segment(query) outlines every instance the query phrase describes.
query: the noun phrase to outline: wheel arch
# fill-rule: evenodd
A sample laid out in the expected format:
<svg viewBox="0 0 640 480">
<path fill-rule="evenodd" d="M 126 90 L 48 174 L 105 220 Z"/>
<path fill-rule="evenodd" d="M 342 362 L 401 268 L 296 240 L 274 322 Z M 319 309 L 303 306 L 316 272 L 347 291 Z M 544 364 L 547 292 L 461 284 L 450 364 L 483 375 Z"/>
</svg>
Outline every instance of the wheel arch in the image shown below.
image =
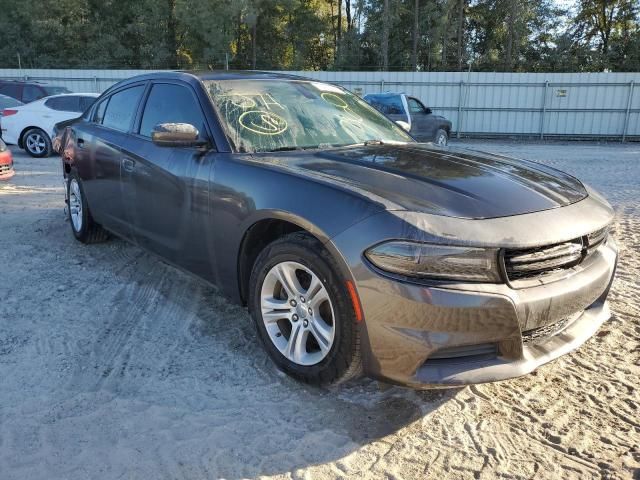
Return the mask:
<svg viewBox="0 0 640 480">
<path fill-rule="evenodd" d="M 26 132 L 32 129 L 36 129 L 40 130 L 48 136 L 50 141 L 51 141 L 51 137 L 50 136 L 43 128 L 33 125 L 32 126 L 28 126 L 22 129 L 22 130 L 19 135 L 18 140 L 18 145 L 20 148 L 24 148 L 23 139 Z"/>
<path fill-rule="evenodd" d="M 266 246 L 285 235 L 296 232 L 304 232 L 315 238 L 323 244 L 336 260 L 345 278 L 352 279 L 343 257 L 330 240 L 329 236 L 322 229 L 305 219 L 289 212 L 277 211 L 265 211 L 244 224 L 242 239 L 239 245 L 236 262 L 239 298 L 242 305 L 247 303 L 250 276 L 253 266 L 257 257 Z"/>
</svg>

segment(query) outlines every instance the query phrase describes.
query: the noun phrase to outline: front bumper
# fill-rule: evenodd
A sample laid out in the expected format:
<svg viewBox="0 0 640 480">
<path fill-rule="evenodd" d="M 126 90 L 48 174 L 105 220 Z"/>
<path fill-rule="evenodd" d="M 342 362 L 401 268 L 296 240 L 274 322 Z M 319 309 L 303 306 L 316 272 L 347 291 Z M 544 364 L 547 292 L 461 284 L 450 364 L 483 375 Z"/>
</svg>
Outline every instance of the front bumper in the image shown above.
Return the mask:
<svg viewBox="0 0 640 480">
<path fill-rule="evenodd" d="M 596 251 L 587 264 L 579 266 L 569 278 L 542 285 L 516 290 L 502 284 L 457 284 L 444 287 L 414 284 L 381 277 L 361 285 L 360 292 L 365 310 L 367 355 L 365 363 L 369 375 L 395 383 L 416 387 L 453 386 L 499 381 L 520 376 L 577 348 L 589 339 L 611 315 L 606 299 L 614 274 L 617 261 L 617 246 L 610 240 Z"/>
<path fill-rule="evenodd" d="M 564 278 L 528 284 L 518 289 L 505 284 L 486 284 L 403 281 L 376 270 L 365 261 L 362 254 L 369 246 L 386 240 L 405 239 L 421 242 L 464 245 L 466 238 L 469 245 L 497 248 L 526 248 L 566 241 L 597 231 L 613 221 L 613 211 L 601 197 L 590 191 L 589 197 L 571 206 L 518 216 L 481 220 L 468 220 L 399 211 L 389 211 L 372 216 L 331 239 L 330 247 L 342 256 L 346 269 L 356 285 L 364 316 L 361 326 L 363 366 L 368 375 L 394 383 L 416 387 L 455 386 L 503 380 L 523 375 L 583 344 L 610 315 L 606 300 L 617 264 L 617 247 L 611 238 L 571 270 Z"/>
<path fill-rule="evenodd" d="M 0 152 L 0 180 L 7 180 L 11 178 L 15 175 L 15 171 L 13 165 L 12 155 L 9 150 L 5 150 Z"/>
</svg>

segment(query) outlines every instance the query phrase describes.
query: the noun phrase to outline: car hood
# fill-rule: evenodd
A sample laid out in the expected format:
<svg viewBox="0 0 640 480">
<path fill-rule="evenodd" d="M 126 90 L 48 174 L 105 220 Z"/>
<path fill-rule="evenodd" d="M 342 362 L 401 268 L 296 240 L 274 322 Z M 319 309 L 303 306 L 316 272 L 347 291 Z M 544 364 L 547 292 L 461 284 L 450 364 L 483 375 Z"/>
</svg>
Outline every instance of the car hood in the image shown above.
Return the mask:
<svg viewBox="0 0 640 480">
<path fill-rule="evenodd" d="M 566 206 L 584 199 L 587 195 L 585 187 L 574 177 L 549 167 L 537 163 L 462 149 L 432 147 L 427 144 L 387 144 L 383 145 L 358 146 L 325 150 L 281 152 L 259 155 L 263 161 L 309 176 L 316 177 L 356 191 L 380 202 L 388 209 L 408 210 L 446 216 L 475 219 L 501 217 L 528 213 Z"/>
</svg>

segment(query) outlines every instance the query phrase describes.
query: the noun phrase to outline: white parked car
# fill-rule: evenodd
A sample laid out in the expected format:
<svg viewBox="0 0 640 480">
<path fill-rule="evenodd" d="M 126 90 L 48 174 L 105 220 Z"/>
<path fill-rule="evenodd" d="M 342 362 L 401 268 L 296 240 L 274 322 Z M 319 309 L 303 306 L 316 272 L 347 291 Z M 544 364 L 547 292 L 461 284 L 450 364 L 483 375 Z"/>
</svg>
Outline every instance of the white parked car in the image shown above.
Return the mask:
<svg viewBox="0 0 640 480">
<path fill-rule="evenodd" d="M 21 106 L 6 108 L 2 111 L 2 139 L 8 144 L 15 144 L 22 148 L 33 157 L 47 157 L 53 152 L 51 140 L 53 133 L 54 125 L 59 122 L 79 117 L 95 100 L 100 95 L 92 93 L 73 93 L 50 96 Z"/>
</svg>

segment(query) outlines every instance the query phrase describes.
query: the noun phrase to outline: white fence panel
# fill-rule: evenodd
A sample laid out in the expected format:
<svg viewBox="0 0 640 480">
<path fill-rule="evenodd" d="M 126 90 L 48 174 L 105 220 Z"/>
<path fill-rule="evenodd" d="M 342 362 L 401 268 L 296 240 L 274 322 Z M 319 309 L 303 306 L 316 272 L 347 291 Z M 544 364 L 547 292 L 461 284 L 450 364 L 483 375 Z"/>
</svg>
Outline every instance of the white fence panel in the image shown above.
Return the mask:
<svg viewBox="0 0 640 480">
<path fill-rule="evenodd" d="M 616 138 L 640 140 L 640 73 L 503 73 L 481 72 L 345 72 L 293 71 L 288 73 L 336 83 L 360 94 L 387 91 L 401 91 L 420 99 L 435 112 L 452 120 L 454 132 L 459 136 L 477 136 L 522 135 L 542 138 L 552 136 L 594 138 Z M 0 69 L 0 79 L 30 80 L 43 81 L 64 86 L 75 92 L 101 92 L 113 84 L 125 78 L 150 71 L 138 70 L 79 70 L 57 69 L 37 70 Z"/>
</svg>

